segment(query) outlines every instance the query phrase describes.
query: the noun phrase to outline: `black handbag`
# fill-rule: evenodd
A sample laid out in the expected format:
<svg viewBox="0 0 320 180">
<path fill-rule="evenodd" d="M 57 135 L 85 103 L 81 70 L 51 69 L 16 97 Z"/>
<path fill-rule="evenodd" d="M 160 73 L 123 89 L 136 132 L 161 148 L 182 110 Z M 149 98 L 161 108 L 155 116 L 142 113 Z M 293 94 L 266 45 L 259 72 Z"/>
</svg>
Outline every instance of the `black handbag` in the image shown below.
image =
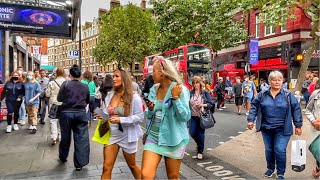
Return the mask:
<svg viewBox="0 0 320 180">
<path fill-rule="evenodd" d="M 60 105 L 52 104 L 49 111 L 49 116 L 48 117 L 52 119 L 57 119 L 58 118 L 59 110 Z"/>
<path fill-rule="evenodd" d="M 48 117 L 52 119 L 57 119 L 58 117 L 60 106 L 61 105 L 52 104 L 50 108 Z M 58 86 L 60 90 L 60 86 L 56 81 L 56 80 L 53 81 L 58 85 Z"/>
<path fill-rule="evenodd" d="M 215 125 L 216 122 L 214 117 L 211 111 L 209 110 L 205 110 L 207 111 L 202 112 L 200 119 L 200 126 L 202 129 L 206 129 L 211 128 Z"/>
<path fill-rule="evenodd" d="M 108 121 L 103 122 L 101 125 L 100 125 L 98 130 L 99 130 L 100 137 L 103 137 L 110 129 L 110 127 Z"/>
</svg>

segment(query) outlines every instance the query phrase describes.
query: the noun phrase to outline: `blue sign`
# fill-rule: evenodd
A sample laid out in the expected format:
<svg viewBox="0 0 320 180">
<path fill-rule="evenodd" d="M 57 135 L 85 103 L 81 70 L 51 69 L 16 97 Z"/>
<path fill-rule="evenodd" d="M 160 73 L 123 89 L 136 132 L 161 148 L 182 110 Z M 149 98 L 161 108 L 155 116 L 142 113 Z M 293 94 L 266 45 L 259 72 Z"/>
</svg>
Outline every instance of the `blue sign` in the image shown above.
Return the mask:
<svg viewBox="0 0 320 180">
<path fill-rule="evenodd" d="M 249 44 L 250 50 L 250 64 L 258 64 L 259 58 L 259 54 L 258 39 L 256 38 L 250 38 L 250 46 Z"/>
<path fill-rule="evenodd" d="M 3 45 L 2 47 L 2 40 L 3 32 L 4 31 L 0 30 L 0 80 L 3 81 L 2 74 L 2 51 L 3 53 L 2 49 Z"/>
</svg>

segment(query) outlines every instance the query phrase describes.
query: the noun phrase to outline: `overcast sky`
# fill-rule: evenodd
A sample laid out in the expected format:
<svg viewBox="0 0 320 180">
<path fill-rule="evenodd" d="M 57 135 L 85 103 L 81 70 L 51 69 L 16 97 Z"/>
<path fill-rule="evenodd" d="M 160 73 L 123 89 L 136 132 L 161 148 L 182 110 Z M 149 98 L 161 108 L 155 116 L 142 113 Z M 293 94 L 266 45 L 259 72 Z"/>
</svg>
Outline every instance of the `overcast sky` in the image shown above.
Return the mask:
<svg viewBox="0 0 320 180">
<path fill-rule="evenodd" d="M 98 9 L 101 8 L 108 9 L 109 11 L 110 5 L 110 0 L 82 0 L 82 24 L 84 24 L 86 20 L 87 21 L 92 21 L 93 18 L 98 16 Z M 127 4 L 130 2 L 139 6 L 140 6 L 140 4 L 141 0 L 120 0 L 121 4 Z"/>
</svg>

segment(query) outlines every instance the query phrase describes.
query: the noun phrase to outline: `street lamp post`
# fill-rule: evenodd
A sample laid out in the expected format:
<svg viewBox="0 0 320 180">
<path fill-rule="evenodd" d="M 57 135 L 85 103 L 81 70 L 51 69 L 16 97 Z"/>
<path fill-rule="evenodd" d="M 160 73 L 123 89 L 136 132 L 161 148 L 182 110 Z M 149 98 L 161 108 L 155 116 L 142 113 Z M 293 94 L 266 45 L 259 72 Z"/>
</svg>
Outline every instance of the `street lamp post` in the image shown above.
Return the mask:
<svg viewBox="0 0 320 180">
<path fill-rule="evenodd" d="M 81 9 L 79 9 L 79 62 L 80 70 L 82 70 L 82 37 L 81 32 L 82 34 L 81 30 L 82 32 L 81 25 Z"/>
</svg>

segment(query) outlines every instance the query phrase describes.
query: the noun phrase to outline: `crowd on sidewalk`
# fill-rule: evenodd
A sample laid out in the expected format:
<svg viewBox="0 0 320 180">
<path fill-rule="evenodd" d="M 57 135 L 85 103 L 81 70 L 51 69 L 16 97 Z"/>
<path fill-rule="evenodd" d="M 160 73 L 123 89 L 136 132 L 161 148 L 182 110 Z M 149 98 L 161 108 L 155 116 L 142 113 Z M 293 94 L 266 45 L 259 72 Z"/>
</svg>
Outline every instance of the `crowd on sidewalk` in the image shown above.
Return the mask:
<svg viewBox="0 0 320 180">
<path fill-rule="evenodd" d="M 142 82 L 135 83 L 132 74 L 120 67 L 113 72 L 113 76 L 107 74 L 102 80 L 88 71 L 82 72 L 80 66 L 74 65 L 68 70 L 59 68 L 54 70 L 53 76 L 47 77 L 46 70 L 37 70 L 26 72 L 20 67 L 12 73 L 1 95 L 1 101 L 5 100 L 8 111 L 6 133 L 19 130 L 19 124 L 23 127 L 27 116 L 30 132 L 34 134 L 37 132 L 38 123 L 43 124 L 50 122 L 52 145 L 59 143 L 59 157 L 62 163 L 67 161 L 72 137 L 74 141 L 74 166 L 78 172 L 90 162 L 90 149 L 88 128 L 93 120 L 98 120 L 93 140 L 102 144 L 104 161 L 101 179 L 109 179 L 120 148 L 133 175 L 137 179 L 154 179 L 160 160 L 164 157 L 168 179 L 178 179 L 181 161 L 184 156 L 186 148 L 189 142 L 189 135 L 196 142 L 197 146 L 194 158 L 202 160 L 205 143 L 205 129 L 213 127 L 205 123 L 216 123 L 212 115 L 216 106 L 218 110 L 224 110 L 226 99 L 234 98 L 240 116 L 243 104 L 245 106 L 249 130 L 255 125 L 257 130 L 262 132 L 265 149 L 267 166 L 266 177 L 271 177 L 276 172 L 278 179 L 284 179 L 286 167 L 286 148 L 295 126 L 295 134 L 301 135 L 302 117 L 300 106 L 301 94 L 297 92 L 293 93 L 287 89 L 288 85 L 279 71 L 274 71 L 269 74 L 268 80 L 260 79 L 260 88 L 254 82 L 255 76 L 245 76 L 242 83 L 240 77 L 236 77 L 236 83 L 231 83 L 230 78 L 219 77 L 216 85 L 211 89 L 209 84 L 200 76 L 192 77 L 192 90 L 190 91 L 183 85 L 178 73 L 170 61 L 160 57 L 155 57 L 153 67 L 153 73 Z M 316 109 L 318 104 L 320 85 L 319 80 L 308 74 L 302 93 L 306 101 L 309 97 L 305 112 L 308 118 L 315 128 L 315 136 L 319 134 L 320 126 L 320 110 Z M 143 137 L 144 150 L 141 166 L 136 163 L 135 157 L 138 147 L 138 140 Z M 317 160 L 318 167 L 314 168 L 313 177 L 319 177 L 319 160 Z M 139 124 L 148 119 L 145 134 Z M 216 104 L 212 97 L 215 93 L 217 97 Z"/>
</svg>

